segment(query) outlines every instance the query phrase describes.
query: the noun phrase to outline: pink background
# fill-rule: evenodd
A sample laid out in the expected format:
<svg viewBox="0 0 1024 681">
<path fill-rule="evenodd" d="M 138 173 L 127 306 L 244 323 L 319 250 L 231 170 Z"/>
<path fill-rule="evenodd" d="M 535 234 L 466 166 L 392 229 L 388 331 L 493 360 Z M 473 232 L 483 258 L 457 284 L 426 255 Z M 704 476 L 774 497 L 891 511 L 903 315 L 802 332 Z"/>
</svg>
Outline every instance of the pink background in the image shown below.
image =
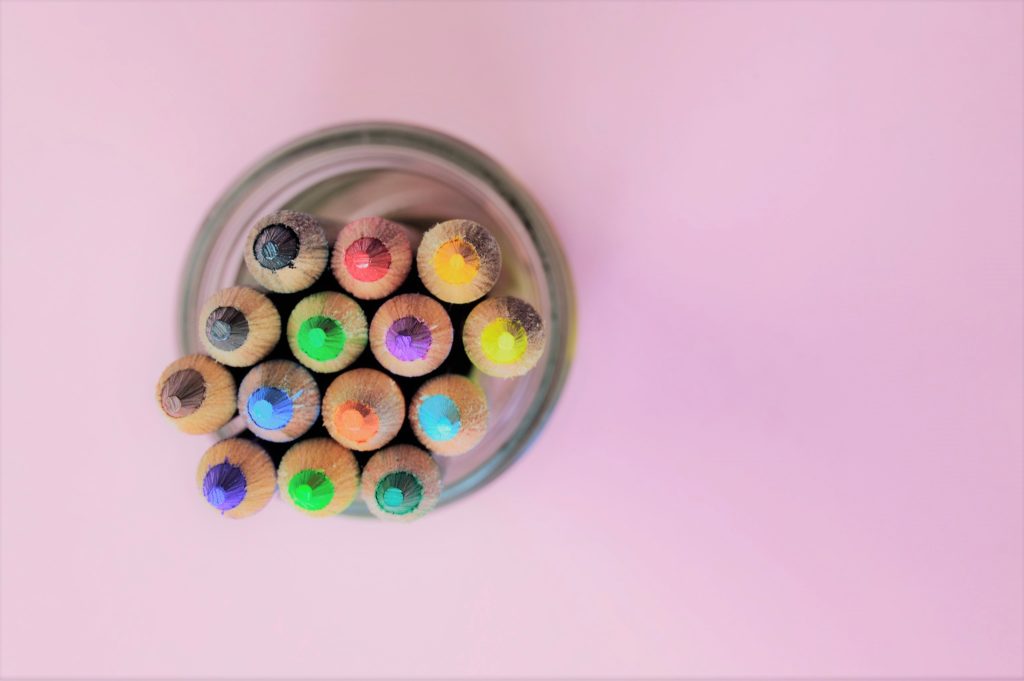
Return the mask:
<svg viewBox="0 0 1024 681">
<path fill-rule="evenodd" d="M 7 676 L 284 676 L 673 675 L 1016 676 L 1024 673 L 1022 655 L 1022 4 L 1017 2 L 548 4 L 80 3 L 2 5 L 2 592 L 0 673 Z M 194 467 L 205 443 L 172 433 L 150 402 L 153 380 L 176 352 L 174 314 L 179 275 L 197 225 L 221 190 L 257 157 L 293 137 L 333 123 L 369 118 L 400 119 L 455 133 L 499 158 L 535 192 L 559 228 L 579 291 L 579 345 L 574 370 L 557 413 L 528 456 L 488 490 L 412 526 L 308 520 L 278 502 L 248 522 L 220 522 L 193 492 Z"/>
</svg>

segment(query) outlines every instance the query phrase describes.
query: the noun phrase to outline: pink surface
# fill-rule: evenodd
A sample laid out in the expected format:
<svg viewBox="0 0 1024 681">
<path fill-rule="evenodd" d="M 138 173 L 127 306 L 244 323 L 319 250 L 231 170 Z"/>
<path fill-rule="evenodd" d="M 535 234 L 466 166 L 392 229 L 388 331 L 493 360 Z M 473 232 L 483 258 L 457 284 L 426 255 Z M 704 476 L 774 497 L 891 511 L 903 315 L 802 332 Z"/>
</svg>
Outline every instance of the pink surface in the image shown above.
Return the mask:
<svg viewBox="0 0 1024 681">
<path fill-rule="evenodd" d="M 91 3 L 3 3 L 2 56 L 2 559 L 0 673 L 6 676 L 282 676 L 673 675 L 1018 676 L 1022 661 L 1022 4 L 1014 2 L 573 4 Z M 542 200 L 563 237 L 579 289 L 579 353 L 563 402 L 531 453 L 488 490 L 412 526 L 308 520 L 278 502 L 248 522 L 221 522 L 197 501 L 192 474 L 204 443 L 171 432 L 150 401 L 154 378 L 174 354 L 176 286 L 195 228 L 221 190 L 257 157 L 295 136 L 334 123 L 369 118 L 403 119 L 455 133 L 504 161 Z"/>
</svg>

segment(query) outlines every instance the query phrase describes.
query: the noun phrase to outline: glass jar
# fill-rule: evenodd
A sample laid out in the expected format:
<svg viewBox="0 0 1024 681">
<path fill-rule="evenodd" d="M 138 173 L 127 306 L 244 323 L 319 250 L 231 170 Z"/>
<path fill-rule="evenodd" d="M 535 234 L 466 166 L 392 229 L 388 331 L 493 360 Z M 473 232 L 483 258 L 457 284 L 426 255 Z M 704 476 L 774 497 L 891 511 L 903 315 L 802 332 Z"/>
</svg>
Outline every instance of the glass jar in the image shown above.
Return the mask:
<svg viewBox="0 0 1024 681">
<path fill-rule="evenodd" d="M 344 125 L 317 132 L 290 143 L 260 161 L 224 192 L 207 216 L 192 247 L 182 282 L 180 305 L 180 344 L 185 353 L 200 352 L 195 322 L 203 301 L 219 289 L 239 284 L 257 286 L 243 264 L 242 252 L 248 230 L 261 216 L 285 208 L 322 216 L 331 242 L 340 226 L 357 217 L 380 215 L 422 231 L 442 220 L 467 217 L 487 226 L 499 242 L 503 253 L 502 275 L 490 295 L 514 295 L 532 303 L 546 323 L 548 345 L 536 369 L 517 379 L 500 379 L 473 374 L 486 393 L 490 407 L 489 432 L 472 451 L 457 457 L 437 457 L 445 483 L 440 505 L 456 500 L 494 480 L 525 452 L 550 415 L 564 385 L 573 352 L 575 332 L 575 306 L 571 277 L 562 249 L 548 221 L 532 196 L 495 161 L 464 142 L 434 131 L 407 125 L 369 122 Z M 369 515 L 359 500 L 346 511 L 346 515 Z"/>
</svg>

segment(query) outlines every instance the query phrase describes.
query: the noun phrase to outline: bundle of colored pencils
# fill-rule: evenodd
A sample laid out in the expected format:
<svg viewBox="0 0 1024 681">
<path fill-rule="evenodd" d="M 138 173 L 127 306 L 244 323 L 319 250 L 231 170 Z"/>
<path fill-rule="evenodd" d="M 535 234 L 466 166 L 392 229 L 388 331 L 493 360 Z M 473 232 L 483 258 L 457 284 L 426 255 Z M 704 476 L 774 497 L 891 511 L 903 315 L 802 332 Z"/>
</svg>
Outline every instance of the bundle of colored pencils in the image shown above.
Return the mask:
<svg viewBox="0 0 1024 681">
<path fill-rule="evenodd" d="M 264 508 L 278 488 L 282 499 L 311 516 L 340 514 L 360 495 L 374 516 L 411 521 L 435 507 L 444 483 L 435 456 L 457 456 L 472 450 L 488 431 L 488 403 L 484 392 L 469 373 L 512 379 L 531 371 L 544 352 L 544 324 L 532 304 L 514 297 L 487 297 L 501 274 L 501 249 L 484 226 L 462 218 L 442 222 L 423 233 L 380 217 L 361 218 L 342 227 L 332 248 L 317 217 L 303 213 L 283 210 L 258 220 L 249 233 L 243 255 L 248 271 L 263 290 L 241 286 L 221 290 L 204 303 L 197 322 L 204 353 L 180 358 L 165 369 L 157 385 L 156 397 L 163 414 L 186 434 L 216 433 L 238 415 L 248 431 L 217 443 L 203 455 L 196 479 L 203 498 L 224 516 L 242 518 Z"/>
</svg>

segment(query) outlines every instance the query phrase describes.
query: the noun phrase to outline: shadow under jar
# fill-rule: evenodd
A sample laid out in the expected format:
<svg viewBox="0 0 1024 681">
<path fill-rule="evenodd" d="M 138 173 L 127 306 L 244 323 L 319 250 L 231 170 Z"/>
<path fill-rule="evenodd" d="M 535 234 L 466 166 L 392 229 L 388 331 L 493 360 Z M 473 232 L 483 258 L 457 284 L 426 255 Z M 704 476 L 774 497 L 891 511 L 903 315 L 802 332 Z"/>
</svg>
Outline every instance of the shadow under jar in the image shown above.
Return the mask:
<svg viewBox="0 0 1024 681">
<path fill-rule="evenodd" d="M 180 344 L 184 353 L 200 352 L 195 323 L 203 302 L 219 289 L 237 285 L 257 286 L 243 264 L 243 249 L 249 228 L 262 216 L 286 208 L 321 216 L 332 245 L 340 226 L 359 217 L 382 216 L 423 232 L 441 220 L 467 218 L 485 225 L 499 242 L 503 256 L 501 276 L 489 296 L 517 296 L 533 304 L 546 324 L 548 345 L 536 369 L 517 379 L 489 378 L 472 369 L 470 376 L 484 388 L 490 407 L 490 427 L 485 437 L 472 451 L 457 457 L 436 457 L 443 473 L 444 487 L 439 506 L 460 498 L 494 480 L 525 452 L 551 413 L 564 384 L 571 359 L 575 333 L 575 306 L 571 278 L 562 250 L 550 224 L 532 197 L 495 161 L 469 145 L 441 133 L 407 125 L 384 123 L 355 123 L 317 132 L 287 145 L 260 161 L 222 195 L 204 222 L 190 252 L 180 298 Z M 366 506 L 358 500 L 343 514 L 369 516 Z"/>
</svg>

